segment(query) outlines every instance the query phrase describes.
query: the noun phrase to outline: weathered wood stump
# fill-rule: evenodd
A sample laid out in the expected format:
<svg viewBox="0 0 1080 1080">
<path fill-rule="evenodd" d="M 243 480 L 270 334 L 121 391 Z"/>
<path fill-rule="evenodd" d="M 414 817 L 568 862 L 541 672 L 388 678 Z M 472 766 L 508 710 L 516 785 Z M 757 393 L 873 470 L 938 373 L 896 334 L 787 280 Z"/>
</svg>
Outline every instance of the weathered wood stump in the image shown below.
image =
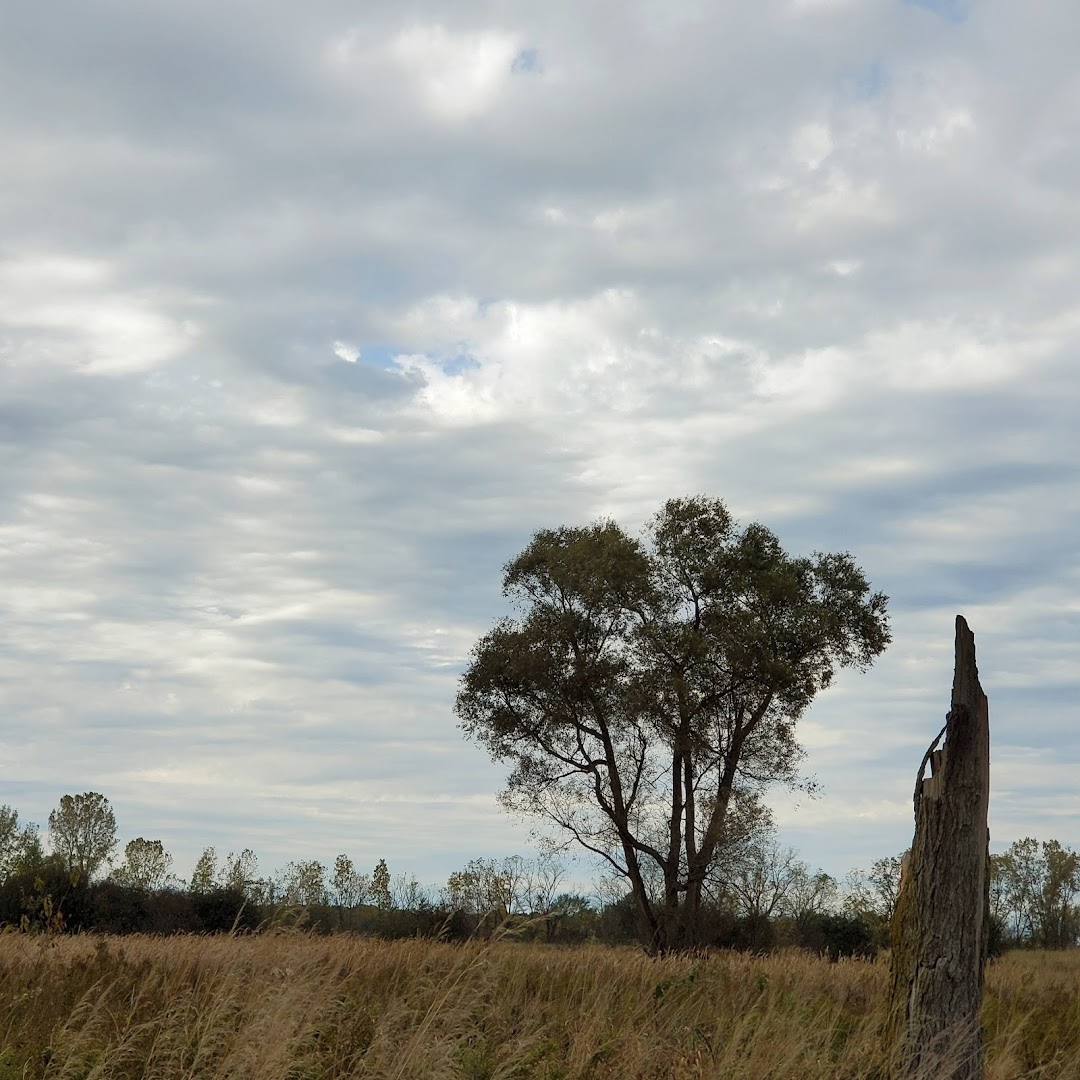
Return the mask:
<svg viewBox="0 0 1080 1080">
<path fill-rule="evenodd" d="M 952 701 L 946 725 L 930 746 L 919 769 L 915 792 L 915 833 L 911 850 L 905 861 L 891 930 L 892 964 L 891 1024 L 900 1077 L 981 1080 L 985 1072 L 981 1012 L 989 918 L 989 863 L 987 819 L 989 796 L 989 738 L 988 703 L 978 678 L 973 635 L 962 616 L 957 616 Z M 929 762 L 932 775 L 924 776 Z"/>
</svg>

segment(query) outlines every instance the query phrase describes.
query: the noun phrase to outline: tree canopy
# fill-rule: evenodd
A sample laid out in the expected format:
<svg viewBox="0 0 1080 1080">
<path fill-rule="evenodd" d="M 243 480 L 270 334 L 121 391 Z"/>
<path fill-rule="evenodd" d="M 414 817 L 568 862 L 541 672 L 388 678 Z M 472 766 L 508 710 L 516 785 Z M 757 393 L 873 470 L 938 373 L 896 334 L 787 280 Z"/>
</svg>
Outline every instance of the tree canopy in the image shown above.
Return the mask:
<svg viewBox="0 0 1080 1080">
<path fill-rule="evenodd" d="M 63 795 L 59 805 L 49 816 L 49 831 L 52 850 L 64 859 L 69 871 L 76 872 L 85 880 L 91 878 L 99 868 L 107 863 L 117 844 L 117 825 L 115 815 L 107 798 L 97 792 L 87 792 L 77 795 Z"/>
<path fill-rule="evenodd" d="M 724 846 L 728 824 L 745 816 L 769 783 L 796 784 L 802 751 L 795 737 L 795 723 L 840 667 L 867 668 L 889 643 L 886 595 L 871 591 L 865 576 L 848 553 L 792 557 L 785 553 L 775 535 L 759 523 L 740 529 L 720 500 L 690 497 L 667 501 L 638 541 L 609 519 L 586 526 L 539 530 L 525 550 L 504 567 L 504 594 L 518 607 L 519 617 L 502 619 L 475 645 L 455 704 L 463 731 L 512 769 L 502 798 L 509 808 L 544 817 L 627 879 L 634 894 L 649 947 L 657 951 L 698 943 L 701 902 Z"/>
<path fill-rule="evenodd" d="M 170 881 L 173 857 L 165 850 L 161 840 L 150 840 L 140 837 L 127 843 L 123 863 L 112 875 L 113 879 L 118 882 L 144 892 L 164 888 Z"/>
</svg>

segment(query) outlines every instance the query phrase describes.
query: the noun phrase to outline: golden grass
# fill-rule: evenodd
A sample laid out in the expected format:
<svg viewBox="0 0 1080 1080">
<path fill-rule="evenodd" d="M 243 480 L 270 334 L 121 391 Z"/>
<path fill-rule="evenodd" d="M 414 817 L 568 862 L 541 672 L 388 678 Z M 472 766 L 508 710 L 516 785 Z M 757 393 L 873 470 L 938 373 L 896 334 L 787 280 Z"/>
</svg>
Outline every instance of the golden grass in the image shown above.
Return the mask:
<svg viewBox="0 0 1080 1080">
<path fill-rule="evenodd" d="M 730 953 L 653 960 L 632 949 L 564 949 L 503 942 L 457 946 L 418 940 L 392 942 L 341 936 L 41 938 L 0 935 L 0 1080 L 93 1080 L 139 1078 L 167 1080 L 335 1080 L 347 1078 L 506 1080 L 651 1080 L 685 1078 L 869 1080 L 886 1075 L 889 1063 L 883 1038 L 887 964 L 853 961 L 834 964 L 795 952 L 762 958 Z M 990 967 L 986 1003 L 990 1079 L 1080 1077 L 1080 954 L 1012 954 Z"/>
</svg>

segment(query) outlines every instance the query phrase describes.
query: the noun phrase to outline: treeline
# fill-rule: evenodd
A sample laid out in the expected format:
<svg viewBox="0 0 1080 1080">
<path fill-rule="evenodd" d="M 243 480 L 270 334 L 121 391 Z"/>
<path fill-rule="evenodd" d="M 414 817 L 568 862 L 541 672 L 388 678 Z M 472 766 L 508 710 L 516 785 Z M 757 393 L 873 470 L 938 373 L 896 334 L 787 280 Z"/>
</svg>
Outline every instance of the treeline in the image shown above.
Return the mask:
<svg viewBox="0 0 1080 1080">
<path fill-rule="evenodd" d="M 35 824 L 21 825 L 16 810 L 0 805 L 0 928 L 7 932 L 212 933 L 304 926 L 319 932 L 351 932 L 388 937 L 438 936 L 459 941 L 509 927 L 520 939 L 571 944 L 590 940 L 616 944 L 645 940 L 638 905 L 620 878 L 595 881 L 588 893 L 567 887 L 568 868 L 558 857 L 474 859 L 433 889 L 409 874 L 394 874 L 382 858 L 369 871 L 357 868 L 348 855 L 338 855 L 331 868 L 316 860 L 293 861 L 273 874 L 260 876 L 257 857 L 249 848 L 220 857 L 213 847 L 205 849 L 186 881 L 173 874 L 173 860 L 160 840 L 131 839 L 119 859 L 116 818 L 105 796 L 92 792 L 64 796 L 49 818 L 48 851 Z M 867 871 L 853 870 L 843 882 L 806 866 L 792 849 L 778 846 L 770 829 L 763 828 L 731 849 L 710 882 L 701 917 L 705 944 L 759 950 L 792 944 L 835 956 L 872 954 L 888 944 L 888 930 L 900 879 L 902 855 L 878 859 Z M 1080 856 L 1066 845 L 1027 838 L 991 859 L 992 947 L 1067 947 L 1080 942 Z"/>
</svg>

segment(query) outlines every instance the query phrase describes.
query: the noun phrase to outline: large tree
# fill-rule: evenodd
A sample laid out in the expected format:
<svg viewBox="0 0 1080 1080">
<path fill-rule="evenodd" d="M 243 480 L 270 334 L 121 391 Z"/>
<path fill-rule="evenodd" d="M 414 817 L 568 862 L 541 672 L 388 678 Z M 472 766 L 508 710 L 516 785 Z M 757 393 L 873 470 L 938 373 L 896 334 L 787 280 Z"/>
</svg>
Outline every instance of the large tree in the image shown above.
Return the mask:
<svg viewBox="0 0 1080 1080">
<path fill-rule="evenodd" d="M 49 816 L 49 831 L 52 850 L 64 859 L 69 871 L 78 873 L 83 880 L 89 880 L 100 867 L 107 863 L 117 843 L 117 827 L 115 815 L 107 798 L 97 792 L 87 792 L 77 795 L 63 795 L 59 805 Z"/>
<path fill-rule="evenodd" d="M 890 640 L 886 596 L 872 592 L 864 574 L 847 553 L 790 557 L 770 530 L 755 523 L 740 530 L 721 501 L 697 497 L 669 500 L 648 526 L 644 541 L 633 538 L 612 521 L 537 532 L 526 549 L 505 566 L 504 593 L 517 605 L 520 617 L 503 619 L 475 645 L 455 704 L 463 730 L 512 770 L 502 798 L 509 808 L 545 817 L 628 879 L 640 912 L 648 946 L 655 952 L 698 943 L 703 893 L 724 844 L 729 813 L 773 782 L 796 784 L 802 751 L 795 737 L 795 723 L 840 667 L 867 668 Z"/>
</svg>

